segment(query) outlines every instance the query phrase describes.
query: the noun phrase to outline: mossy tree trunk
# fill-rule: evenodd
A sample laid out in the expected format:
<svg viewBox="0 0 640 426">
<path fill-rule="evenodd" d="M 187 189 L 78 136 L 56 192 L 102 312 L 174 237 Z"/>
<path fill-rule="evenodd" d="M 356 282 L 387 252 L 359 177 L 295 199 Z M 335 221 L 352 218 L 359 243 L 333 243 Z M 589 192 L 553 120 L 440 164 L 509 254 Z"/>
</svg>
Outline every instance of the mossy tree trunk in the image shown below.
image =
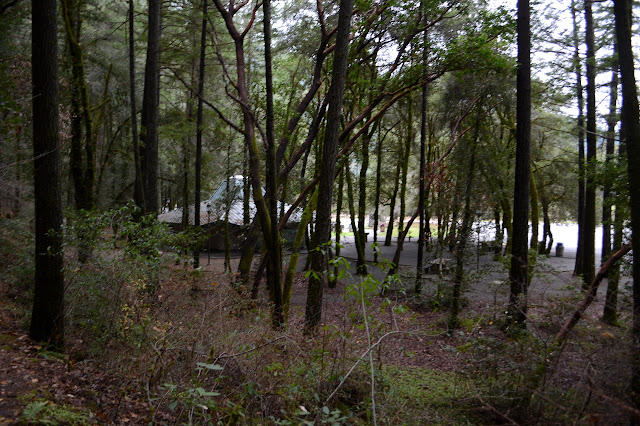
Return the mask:
<svg viewBox="0 0 640 426">
<path fill-rule="evenodd" d="M 61 0 L 65 33 L 71 61 L 72 86 L 71 91 L 71 166 L 75 195 L 75 205 L 77 210 L 92 210 L 95 206 L 94 188 L 95 184 L 95 138 L 87 84 L 85 74 L 84 55 L 80 43 L 81 27 L 82 29 L 81 4 L 73 0 Z"/>
<path fill-rule="evenodd" d="M 318 204 L 319 208 L 316 213 L 316 225 L 310 249 L 312 273 L 309 277 L 307 299 L 305 314 L 305 329 L 307 333 L 316 329 L 320 322 L 322 314 L 322 300 L 324 279 L 322 275 L 327 269 L 327 261 L 322 247 L 330 241 L 330 233 L 333 186 L 335 175 L 336 152 L 338 147 L 347 65 L 347 61 L 349 46 L 349 36 L 351 28 L 351 18 L 354 0 L 340 0 L 336 38 L 336 47 L 334 51 L 334 61 L 330 87 L 328 95 L 329 105 L 321 162 L 321 168 L 318 186 Z"/>
</svg>

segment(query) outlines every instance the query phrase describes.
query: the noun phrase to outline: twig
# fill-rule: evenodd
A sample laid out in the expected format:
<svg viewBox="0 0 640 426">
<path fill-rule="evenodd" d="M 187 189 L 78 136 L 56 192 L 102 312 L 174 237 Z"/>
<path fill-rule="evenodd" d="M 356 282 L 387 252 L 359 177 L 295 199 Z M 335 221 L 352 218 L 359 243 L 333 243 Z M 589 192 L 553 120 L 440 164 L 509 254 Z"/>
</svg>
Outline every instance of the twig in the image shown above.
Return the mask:
<svg viewBox="0 0 640 426">
<path fill-rule="evenodd" d="M 383 340 L 390 336 L 398 334 L 415 335 L 421 335 L 413 331 L 406 332 L 402 331 L 391 331 L 381 336 L 374 344 L 369 346 L 366 351 L 365 351 L 348 371 L 334 390 L 325 400 L 323 406 L 326 406 L 329 402 L 335 395 L 342 386 L 347 379 L 352 373 L 360 362 L 375 348 L 382 343 Z M 428 336 L 434 337 L 439 334 L 434 335 L 426 334 Z M 439 333 L 440 335 L 445 334 L 445 332 Z"/>
<path fill-rule="evenodd" d="M 287 334 L 280 336 L 270 341 L 266 342 L 251 349 L 246 350 L 238 353 L 232 354 L 225 354 L 224 352 L 219 356 L 216 358 L 216 362 L 221 359 L 237 357 L 256 350 L 269 345 L 288 336 Z"/>
<path fill-rule="evenodd" d="M 588 390 L 597 396 L 613 404 L 619 408 L 630 413 L 636 420 L 640 419 L 640 410 L 630 406 L 619 400 L 611 397 L 601 392 L 594 388 L 590 387 Z M 578 386 L 584 388 L 588 388 L 583 384 L 578 384 Z"/>
<path fill-rule="evenodd" d="M 496 414 L 501 417 L 512 425 L 517 425 L 519 424 L 505 414 L 501 412 L 491 405 L 486 402 L 478 395 L 478 398 L 485 408 Z"/>
</svg>

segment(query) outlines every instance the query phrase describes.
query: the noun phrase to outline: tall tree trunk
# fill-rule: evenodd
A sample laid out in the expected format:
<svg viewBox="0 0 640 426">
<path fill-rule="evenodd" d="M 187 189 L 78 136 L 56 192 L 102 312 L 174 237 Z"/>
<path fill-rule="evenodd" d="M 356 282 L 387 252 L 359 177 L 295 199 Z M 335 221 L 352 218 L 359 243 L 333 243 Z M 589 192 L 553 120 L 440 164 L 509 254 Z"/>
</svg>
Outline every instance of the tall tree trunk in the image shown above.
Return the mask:
<svg viewBox="0 0 640 426">
<path fill-rule="evenodd" d="M 618 121 L 617 114 L 617 103 L 619 79 L 617 61 L 612 67 L 612 79 L 610 85 L 610 98 L 609 113 L 607 117 L 607 122 L 608 126 L 606 138 L 606 156 L 605 160 L 606 164 L 613 164 L 615 147 L 616 125 Z M 603 199 L 602 222 L 603 230 L 601 264 L 603 264 L 612 252 L 611 240 L 612 218 L 612 205 L 613 193 L 607 184 L 603 190 Z M 615 62 L 617 55 L 617 48 L 614 43 L 614 49 L 613 56 Z"/>
<path fill-rule="evenodd" d="M 272 307 L 272 320 L 274 328 L 280 328 L 285 326 L 285 322 L 282 295 L 282 268 L 280 235 L 278 227 L 277 196 L 277 180 L 276 153 L 274 129 L 274 111 L 271 42 L 271 0 L 263 0 L 264 24 L 265 60 L 266 96 L 266 121 L 267 131 L 266 170 L 266 191 L 268 195 L 268 207 L 271 226 L 270 229 L 263 229 L 264 233 L 270 232 L 270 238 L 265 240 L 269 254 L 269 261 L 267 265 L 267 285 L 270 292 Z"/>
<path fill-rule="evenodd" d="M 531 240 L 529 246 L 537 252 L 538 248 L 539 241 L 539 199 L 535 176 L 535 172 L 532 172 L 530 180 L 530 213 L 532 232 Z"/>
<path fill-rule="evenodd" d="M 338 24 L 331 83 L 328 94 L 329 106 L 321 163 L 321 168 L 319 181 L 318 206 L 315 231 L 313 237 L 310 251 L 312 260 L 311 265 L 312 273 L 309 278 L 307 299 L 305 315 L 305 329 L 308 333 L 316 329 L 321 320 L 323 287 L 324 279 L 322 275 L 327 269 L 327 262 L 321 247 L 330 241 L 331 212 L 334 178 L 335 172 L 335 157 L 337 151 L 346 76 L 347 62 L 353 5 L 353 0 L 340 0 L 340 6 L 338 16 Z"/>
<path fill-rule="evenodd" d="M 596 218 L 596 200 L 595 167 L 597 145 L 596 140 L 596 72 L 595 43 L 594 26 L 592 10 L 592 0 L 585 0 L 586 44 L 587 49 L 586 53 L 587 101 L 586 105 L 587 111 L 586 136 L 586 178 L 585 199 L 583 256 L 584 260 L 583 279 L 583 288 L 586 290 L 593 280 L 595 273 L 595 240 Z"/>
<path fill-rule="evenodd" d="M 540 254 L 549 255 L 552 247 L 553 241 L 553 236 L 551 230 L 551 222 L 549 213 L 549 209 L 550 203 L 546 194 L 544 187 L 541 187 L 541 201 L 543 216 L 543 235 L 542 244 L 538 252 Z"/>
<path fill-rule="evenodd" d="M 304 239 L 307 227 L 312 218 L 313 212 L 316 207 L 318 191 L 316 189 L 304 209 L 301 218 L 292 246 L 291 254 L 285 276 L 283 287 L 283 308 L 286 322 L 289 310 L 293 283 L 299 256 L 299 249 Z"/>
<path fill-rule="evenodd" d="M 364 135 L 362 139 L 362 149 L 361 154 L 362 158 L 359 176 L 359 189 L 358 212 L 358 227 L 357 232 L 359 236 L 360 248 L 358 251 L 358 256 L 356 270 L 359 275 L 366 275 L 367 272 L 365 254 L 366 242 L 365 226 L 366 206 L 366 195 L 367 173 L 369 162 L 369 149 L 371 138 L 377 124 L 372 127 L 371 131 Z"/>
<path fill-rule="evenodd" d="M 509 279 L 510 283 L 510 291 L 508 317 L 508 324 L 526 328 L 528 265 L 528 231 L 530 176 L 531 176 L 530 161 L 531 103 L 531 76 L 530 47 L 531 41 L 529 0 L 518 0 L 517 7 L 518 60 L 517 81 L 517 100 L 516 159 L 514 193 L 512 251 Z"/>
<path fill-rule="evenodd" d="M 198 101 L 197 116 L 195 169 L 194 208 L 194 226 L 197 230 L 200 226 L 201 183 L 202 155 L 203 114 L 203 103 L 205 72 L 205 63 L 207 28 L 207 14 L 208 5 L 207 0 L 203 0 L 202 13 L 203 13 L 200 46 L 198 89 Z M 201 247 L 196 247 L 194 253 L 194 268 L 200 267 L 200 253 Z M 227 190 L 229 189 L 227 181 Z"/>
<path fill-rule="evenodd" d="M 404 222 L 406 211 L 406 193 L 408 174 L 408 167 L 411 149 L 414 140 L 413 121 L 413 95 L 410 93 L 407 100 L 408 102 L 407 137 L 405 141 L 403 152 L 402 169 L 400 193 L 400 216 L 398 226 L 398 235 L 402 234 L 404 227 Z"/>
<path fill-rule="evenodd" d="M 375 190 L 374 213 L 374 219 L 373 242 L 376 245 L 378 241 L 379 213 L 380 196 L 381 188 L 381 181 L 382 151 L 381 126 L 378 129 L 378 134 L 376 150 L 376 185 Z M 378 250 L 374 250 L 374 263 L 378 263 Z"/>
<path fill-rule="evenodd" d="M 134 14 L 135 12 L 133 0 L 129 0 L 128 18 L 129 24 L 129 87 L 131 114 L 131 127 L 132 143 L 134 154 L 134 166 L 135 170 L 134 191 L 134 202 L 144 210 L 144 193 L 140 157 L 140 151 L 138 139 L 138 127 L 136 101 L 135 61 L 135 50 Z"/>
<path fill-rule="evenodd" d="M 475 158 L 479 132 L 480 113 L 478 113 L 478 119 L 476 123 L 476 129 L 472 144 L 471 156 L 466 181 L 465 198 L 462 224 L 458 241 L 455 252 L 456 266 L 453 284 L 452 303 L 448 325 L 449 330 L 453 330 L 459 326 L 458 316 L 460 311 L 460 301 L 464 276 L 464 259 L 466 252 L 466 248 L 472 225 L 474 216 L 471 206 L 471 194 L 473 190 L 473 179 L 475 171 Z"/>
<path fill-rule="evenodd" d="M 354 237 L 357 255 L 356 270 L 358 275 L 366 275 L 366 268 L 364 240 L 363 236 L 358 230 L 357 225 L 355 222 L 355 214 L 356 216 L 352 177 L 348 163 L 344 168 L 345 174 L 345 178 L 347 182 L 347 197 L 350 216 L 351 226 L 354 231 Z"/>
<path fill-rule="evenodd" d="M 602 321 L 613 325 L 617 324 L 618 316 L 618 299 L 620 276 L 620 267 L 619 263 L 615 263 L 611 268 L 607 274 L 608 278 L 605 300 L 605 304 L 603 310 Z M 614 231 L 613 238 L 612 254 L 618 251 L 622 247 L 624 234 L 624 219 L 623 214 L 620 210 L 616 210 L 613 222 L 613 227 Z"/>
<path fill-rule="evenodd" d="M 159 207 L 158 182 L 158 119 L 159 97 L 159 82 L 160 78 L 159 63 L 160 48 L 159 44 L 161 27 L 160 19 L 162 4 L 161 0 L 149 0 L 149 6 L 147 54 L 145 70 L 145 78 L 141 119 L 141 127 L 140 138 L 142 142 L 141 151 L 141 166 L 143 177 L 144 199 L 144 206 L 142 206 L 144 213 L 157 216 Z"/>
<path fill-rule="evenodd" d="M 503 212 L 502 221 L 502 226 L 503 234 L 505 230 L 507 235 L 507 240 L 505 248 L 505 254 L 509 255 L 512 251 L 513 224 L 513 210 L 510 201 L 503 198 L 502 203 L 502 208 Z"/>
<path fill-rule="evenodd" d="M 603 230 L 602 259 L 603 263 L 608 259 L 611 254 L 619 250 L 622 245 L 623 229 L 623 214 L 620 210 L 619 205 L 615 212 L 615 217 L 613 217 L 610 202 L 613 198 L 613 194 L 608 187 L 604 189 L 603 202 Z M 615 152 L 615 138 L 616 134 L 615 129 L 617 122 L 617 104 L 619 77 L 618 65 L 616 61 L 613 67 L 612 74 L 612 79 L 610 89 L 610 105 L 609 116 L 607 117 L 608 127 L 606 150 L 607 155 L 606 159 L 607 163 L 613 163 Z M 609 324 L 617 324 L 617 304 L 620 274 L 620 267 L 617 262 L 608 273 L 608 278 L 606 295 L 602 318 L 602 321 Z M 617 44 L 614 44 L 614 59 L 617 55 Z M 611 230 L 613 227 L 613 246 L 611 243 Z"/>
<path fill-rule="evenodd" d="M 64 294 L 62 220 L 62 204 L 60 182 L 60 166 L 59 107 L 58 86 L 57 9 L 55 0 L 33 0 L 32 5 L 32 62 L 34 187 L 35 209 L 35 281 L 30 329 L 30 337 L 37 342 L 45 342 L 57 350 L 62 350 L 64 346 Z"/>
<path fill-rule="evenodd" d="M 579 29 L 577 19 L 576 0 L 572 0 L 571 9 L 573 25 L 574 59 L 574 64 L 576 75 L 576 90 L 578 109 L 577 125 L 578 129 L 578 210 L 577 214 L 578 224 L 578 235 L 576 261 L 574 271 L 574 275 L 582 275 L 584 270 L 584 250 L 583 248 L 585 236 L 584 218 L 585 204 L 585 162 L 584 158 L 585 154 L 584 149 L 584 97 L 582 81 L 582 69 L 580 55 L 580 44 Z"/>
<path fill-rule="evenodd" d="M 421 112 L 420 135 L 420 156 L 418 208 L 419 208 L 419 226 L 418 247 L 416 269 L 416 279 L 414 287 L 414 291 L 419 294 L 421 291 L 424 268 L 423 261 L 424 257 L 425 235 L 425 227 L 429 228 L 429 217 L 425 217 L 426 190 L 425 186 L 426 162 L 427 105 L 427 86 L 423 84 L 421 92 Z M 426 42 L 422 50 L 422 63 L 425 68 L 427 67 L 427 53 Z M 425 1 L 421 1 L 421 7 L 425 13 L 426 7 Z M 423 37 L 424 41 L 427 41 L 427 31 L 425 30 Z"/>
<path fill-rule="evenodd" d="M 384 246 L 391 246 L 394 223 L 394 219 L 395 211 L 396 200 L 399 188 L 400 175 L 402 168 L 402 157 L 400 157 L 397 162 L 394 183 L 394 187 L 390 202 L 389 213 L 389 220 L 386 233 L 385 241 Z"/>
<path fill-rule="evenodd" d="M 341 245 L 341 234 L 342 228 L 341 219 L 344 185 L 344 167 L 340 167 L 338 189 L 336 208 L 336 214 L 335 237 L 335 256 L 336 258 L 340 257 Z M 330 278 L 328 284 L 330 288 L 335 288 L 337 284 L 337 278 L 340 265 L 336 264 L 334 267 L 334 273 Z"/>
<path fill-rule="evenodd" d="M 82 48 L 80 44 L 81 18 L 80 4 L 73 0 L 62 0 L 64 26 L 72 64 L 72 149 L 71 164 L 75 193 L 76 209 L 91 210 L 95 207 L 94 191 L 95 181 L 95 138 L 91 111 L 85 74 L 84 60 Z M 84 147 L 84 157 L 82 152 Z"/>
<path fill-rule="evenodd" d="M 624 141 L 626 146 L 630 199 L 633 254 L 633 317 L 632 336 L 633 340 L 632 355 L 632 377 L 630 390 L 632 399 L 637 408 L 640 408 L 640 249 L 640 193 L 640 137 L 640 116 L 636 83 L 634 72 L 634 57 L 632 49 L 632 2 L 628 0 L 614 0 L 615 25 L 619 56 L 620 73 L 622 88 L 622 126 Z"/>
</svg>

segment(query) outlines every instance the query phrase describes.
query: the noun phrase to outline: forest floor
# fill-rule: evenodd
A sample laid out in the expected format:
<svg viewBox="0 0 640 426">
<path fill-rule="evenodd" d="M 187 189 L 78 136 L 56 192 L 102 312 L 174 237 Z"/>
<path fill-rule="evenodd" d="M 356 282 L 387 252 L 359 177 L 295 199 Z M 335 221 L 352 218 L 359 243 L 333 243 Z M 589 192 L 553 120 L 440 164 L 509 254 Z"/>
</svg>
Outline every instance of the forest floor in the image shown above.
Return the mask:
<svg viewBox="0 0 640 426">
<path fill-rule="evenodd" d="M 129 288 L 135 280 L 124 280 L 117 293 L 124 302 L 108 309 L 114 298 L 113 294 L 82 316 L 83 304 L 90 305 L 95 293 L 71 292 L 67 306 L 72 319 L 66 336 L 67 354 L 52 353 L 27 337 L 28 315 L 20 293 L 6 274 L 20 267 L 20 261 L 3 255 L 5 279 L 0 279 L 0 424 L 234 424 L 371 424 L 376 419 L 380 424 L 521 424 L 626 423 L 632 411 L 627 396 L 630 301 L 624 284 L 620 296 L 620 326 L 614 327 L 599 322 L 604 296 L 598 296 L 561 352 L 548 367 L 544 381 L 534 389 L 527 388 L 526 380 L 545 355 L 548 344 L 581 299 L 580 283 L 572 274 L 572 258 L 540 258 L 530 288 L 528 333 L 517 338 L 503 332 L 508 286 L 504 262 L 494 261 L 492 255 L 472 253 L 467 260 L 468 272 L 458 330 L 447 330 L 450 283 L 448 275 L 427 274 L 421 295 L 413 294 L 415 267 L 401 262 L 398 281 L 380 298 L 378 287 L 351 272 L 333 288 L 325 289 L 322 326 L 314 337 L 302 334 L 307 281 L 299 271 L 295 279 L 287 331 L 270 330 L 266 290 L 254 302 L 232 288 L 220 257 L 200 257 L 205 272 L 195 275 L 186 266 L 169 264 L 152 295 Z M 110 262 L 107 266 L 96 263 L 86 273 L 96 287 L 105 281 L 94 276 L 122 267 Z M 371 277 L 382 277 L 385 273 L 370 264 Z M 348 243 L 342 254 L 351 255 Z M 298 264 L 304 267 L 305 255 Z"/>
</svg>

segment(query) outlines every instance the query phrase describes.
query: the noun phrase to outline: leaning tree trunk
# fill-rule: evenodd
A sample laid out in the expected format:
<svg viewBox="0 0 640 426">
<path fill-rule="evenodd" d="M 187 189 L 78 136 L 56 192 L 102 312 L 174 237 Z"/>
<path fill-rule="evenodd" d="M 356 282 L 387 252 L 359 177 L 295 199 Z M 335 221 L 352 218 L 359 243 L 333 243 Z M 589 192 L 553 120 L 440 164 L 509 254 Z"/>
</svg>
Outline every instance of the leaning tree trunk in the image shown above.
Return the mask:
<svg viewBox="0 0 640 426">
<path fill-rule="evenodd" d="M 56 0 L 34 0 L 32 10 L 32 43 L 33 149 L 35 216 L 35 281 L 30 329 L 30 337 L 37 342 L 46 342 L 58 351 L 64 348 L 64 299 L 62 205 L 60 182 L 60 155 L 58 77 L 57 18 Z"/>
</svg>

